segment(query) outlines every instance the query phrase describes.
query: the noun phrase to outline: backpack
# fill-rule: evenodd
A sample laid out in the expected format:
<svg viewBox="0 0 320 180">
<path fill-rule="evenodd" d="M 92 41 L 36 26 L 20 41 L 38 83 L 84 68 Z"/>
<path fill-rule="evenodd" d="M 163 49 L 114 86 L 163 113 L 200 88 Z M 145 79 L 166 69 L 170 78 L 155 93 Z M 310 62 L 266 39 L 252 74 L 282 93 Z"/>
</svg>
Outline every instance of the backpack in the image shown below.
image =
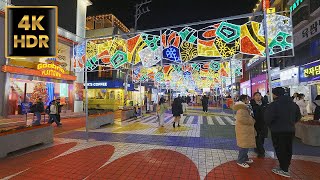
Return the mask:
<svg viewBox="0 0 320 180">
<path fill-rule="evenodd" d="M 46 107 L 45 112 L 46 114 L 50 114 L 50 105 Z"/>
</svg>

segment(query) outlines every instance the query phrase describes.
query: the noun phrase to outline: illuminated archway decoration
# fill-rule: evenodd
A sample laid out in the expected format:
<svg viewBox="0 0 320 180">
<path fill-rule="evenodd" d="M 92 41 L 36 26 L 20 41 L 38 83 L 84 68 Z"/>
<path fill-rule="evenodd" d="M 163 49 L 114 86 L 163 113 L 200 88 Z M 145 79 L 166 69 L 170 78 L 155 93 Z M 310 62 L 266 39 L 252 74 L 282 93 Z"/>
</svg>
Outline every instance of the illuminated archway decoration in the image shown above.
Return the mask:
<svg viewBox="0 0 320 180">
<path fill-rule="evenodd" d="M 137 33 L 134 36 L 130 35 L 125 35 L 95 39 L 87 41 L 84 45 L 76 45 L 74 52 L 74 65 L 75 69 L 80 70 L 86 65 L 89 71 L 96 70 L 100 66 L 104 66 L 119 69 L 127 65 L 126 68 L 133 66 L 141 66 L 145 68 L 150 68 L 164 64 L 171 64 L 180 65 L 181 69 L 177 69 L 177 66 L 169 65 L 169 67 L 165 67 L 160 71 L 154 71 L 147 73 L 142 73 L 141 68 L 134 78 L 137 81 L 142 80 L 146 81 L 150 80 L 158 82 L 175 80 L 172 83 L 176 85 L 184 84 L 182 80 L 190 77 L 196 85 L 198 80 L 212 81 L 214 84 L 221 80 L 217 77 L 230 77 L 242 75 L 242 70 L 239 62 L 232 66 L 232 72 L 223 64 L 208 61 L 208 63 L 202 63 L 196 62 L 203 57 L 213 57 L 217 59 L 225 61 L 242 55 L 255 57 L 265 57 L 265 43 L 263 22 L 255 21 L 249 21 L 243 24 L 239 24 L 223 21 L 214 21 L 201 24 L 199 29 L 195 29 L 196 26 L 174 27 L 174 29 L 167 29 L 155 30 L 151 32 Z M 267 23 L 270 52 L 270 55 L 274 57 L 280 54 L 282 56 L 285 52 L 293 49 L 292 36 L 292 22 L 290 18 L 279 14 L 269 14 Z M 86 57 L 81 51 L 85 45 Z"/>
</svg>

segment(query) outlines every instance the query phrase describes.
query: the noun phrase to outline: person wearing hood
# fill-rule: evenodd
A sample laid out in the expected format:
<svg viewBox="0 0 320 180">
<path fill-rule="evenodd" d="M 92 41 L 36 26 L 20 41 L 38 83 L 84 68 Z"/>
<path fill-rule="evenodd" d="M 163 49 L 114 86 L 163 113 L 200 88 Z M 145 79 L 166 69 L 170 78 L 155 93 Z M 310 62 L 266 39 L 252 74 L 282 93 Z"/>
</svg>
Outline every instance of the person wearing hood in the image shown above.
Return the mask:
<svg viewBox="0 0 320 180">
<path fill-rule="evenodd" d="M 303 94 L 298 94 L 298 99 L 295 103 L 299 106 L 300 112 L 302 116 L 306 116 L 308 114 L 307 111 L 307 105 L 308 105 L 304 98 L 305 98 L 305 95 Z"/>
<path fill-rule="evenodd" d="M 289 168 L 291 162 L 292 156 L 292 147 L 293 139 L 295 135 L 295 123 L 301 119 L 301 114 L 298 105 L 294 103 L 291 97 L 284 95 L 285 91 L 282 87 L 278 87 L 272 90 L 275 101 L 269 104 L 264 114 L 265 124 L 270 128 L 272 140 L 276 155 L 278 159 L 280 166 L 272 169 L 272 172 L 281 176 L 286 177 L 290 177 Z"/>
<path fill-rule="evenodd" d="M 255 92 L 253 96 L 253 98 L 250 103 L 252 107 L 255 121 L 255 125 L 254 126 L 257 133 L 256 140 L 256 147 L 255 152 L 257 153 L 258 157 L 265 157 L 264 141 L 267 136 L 268 132 L 268 130 L 264 120 L 264 112 L 267 105 L 267 102 L 264 101 L 260 92 Z"/>
<path fill-rule="evenodd" d="M 253 116 L 253 112 L 252 111 L 249 107 L 249 97 L 246 95 L 241 95 L 238 102 L 236 103 L 235 104 L 233 108 L 236 112 L 236 120 L 235 125 L 236 139 L 238 147 L 240 148 L 237 163 L 238 165 L 244 168 L 249 168 L 250 166 L 249 164 L 253 163 L 253 160 L 248 158 L 248 154 L 249 148 L 255 148 L 256 146 L 255 136 L 256 136 L 255 128 L 254 127 L 255 121 L 252 116 Z"/>
<path fill-rule="evenodd" d="M 313 102 L 315 106 L 314 116 L 314 120 L 320 120 L 320 95 L 317 95 L 314 102 Z"/>
</svg>

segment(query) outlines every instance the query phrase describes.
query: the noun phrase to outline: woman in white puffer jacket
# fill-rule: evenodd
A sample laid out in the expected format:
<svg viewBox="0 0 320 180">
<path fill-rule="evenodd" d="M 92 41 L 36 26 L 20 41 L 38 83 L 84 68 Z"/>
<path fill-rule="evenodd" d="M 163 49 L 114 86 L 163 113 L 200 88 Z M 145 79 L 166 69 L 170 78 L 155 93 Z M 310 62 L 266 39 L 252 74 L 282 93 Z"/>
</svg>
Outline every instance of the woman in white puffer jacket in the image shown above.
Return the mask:
<svg viewBox="0 0 320 180">
<path fill-rule="evenodd" d="M 300 110 L 302 116 L 306 116 L 308 114 L 307 111 L 307 105 L 308 105 L 304 98 L 305 98 L 305 95 L 303 94 L 298 94 L 298 100 L 296 102 L 297 105 L 299 106 Z"/>
</svg>

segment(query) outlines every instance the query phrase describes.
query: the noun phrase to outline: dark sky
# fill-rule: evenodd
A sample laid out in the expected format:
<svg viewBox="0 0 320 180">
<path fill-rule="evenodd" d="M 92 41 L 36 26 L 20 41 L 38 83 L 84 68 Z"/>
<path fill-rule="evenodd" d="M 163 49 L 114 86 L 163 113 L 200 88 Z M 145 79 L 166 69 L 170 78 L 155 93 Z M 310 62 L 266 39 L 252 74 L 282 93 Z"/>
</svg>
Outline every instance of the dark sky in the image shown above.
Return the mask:
<svg viewBox="0 0 320 180">
<path fill-rule="evenodd" d="M 214 19 L 243 14 L 247 13 L 251 13 L 253 8 L 258 1 L 259 0 L 153 0 L 149 6 L 150 12 L 141 16 L 138 22 L 138 29 L 140 30 L 174 25 Z M 94 4 L 88 7 L 88 16 L 112 13 L 129 28 L 134 27 L 135 4 L 143 1 L 141 0 L 91 0 Z"/>
</svg>

